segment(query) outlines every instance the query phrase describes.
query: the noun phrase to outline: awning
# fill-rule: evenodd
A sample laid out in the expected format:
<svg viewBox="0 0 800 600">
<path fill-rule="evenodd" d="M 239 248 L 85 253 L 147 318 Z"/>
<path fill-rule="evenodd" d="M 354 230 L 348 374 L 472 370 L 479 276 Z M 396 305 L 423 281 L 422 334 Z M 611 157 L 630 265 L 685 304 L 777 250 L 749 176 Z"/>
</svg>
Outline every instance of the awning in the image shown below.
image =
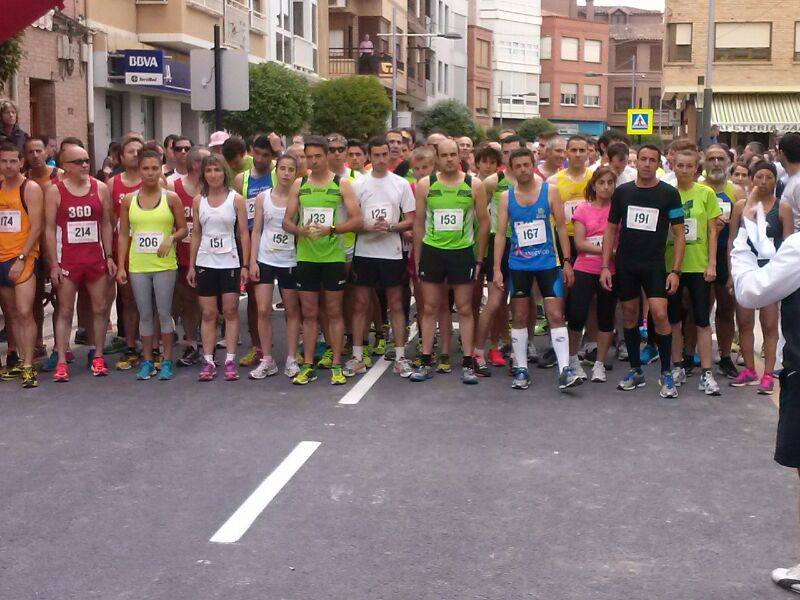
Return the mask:
<svg viewBox="0 0 800 600">
<path fill-rule="evenodd" d="M 43 15 L 53 8 L 64 9 L 63 0 L 3 0 L 2 16 L 4 17 L 0 20 L 0 44 L 19 33 Z"/>
<path fill-rule="evenodd" d="M 719 125 L 721 131 L 728 132 L 754 132 L 767 133 L 779 131 L 794 131 L 800 129 L 800 93 L 774 94 L 714 94 L 713 99 L 711 123 Z"/>
</svg>

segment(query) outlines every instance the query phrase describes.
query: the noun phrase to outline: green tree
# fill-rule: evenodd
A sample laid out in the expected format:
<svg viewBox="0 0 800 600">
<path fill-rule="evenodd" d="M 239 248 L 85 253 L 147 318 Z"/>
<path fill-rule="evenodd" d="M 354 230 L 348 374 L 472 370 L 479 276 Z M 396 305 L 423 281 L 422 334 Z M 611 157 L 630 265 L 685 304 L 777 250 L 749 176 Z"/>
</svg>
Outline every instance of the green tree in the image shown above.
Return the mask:
<svg viewBox="0 0 800 600">
<path fill-rule="evenodd" d="M 486 130 L 486 139 L 490 141 L 499 141 L 499 134 L 501 129 L 498 125 L 494 125 Z"/>
<path fill-rule="evenodd" d="M 423 114 L 418 127 L 426 134 L 435 128 L 441 129 L 451 136 L 468 136 L 474 140 L 480 137 L 478 125 L 474 122 L 470 109 L 465 105 L 456 100 L 444 100 L 439 102 Z"/>
<path fill-rule="evenodd" d="M 22 35 L 21 34 L 7 40 L 0 44 L 0 91 L 4 86 L 4 82 L 10 79 L 18 70 L 24 54 L 22 48 Z"/>
<path fill-rule="evenodd" d="M 245 137 L 258 132 L 274 132 L 285 135 L 292 135 L 301 130 L 308 121 L 311 111 L 311 100 L 307 82 L 303 77 L 274 62 L 249 65 L 250 88 L 249 93 L 249 109 L 245 111 L 223 111 L 223 125 L 225 129 Z M 214 111 L 204 113 L 204 119 L 211 124 L 214 120 Z M 234 81 L 227 85 L 235 85 Z"/>
<path fill-rule="evenodd" d="M 537 141 L 540 135 L 554 133 L 557 129 L 555 125 L 550 121 L 544 118 L 538 118 L 526 119 L 519 127 L 517 131 L 520 136 L 531 142 Z"/>
<path fill-rule="evenodd" d="M 387 121 L 391 112 L 391 103 L 382 84 L 376 77 L 356 75 L 321 82 L 314 86 L 311 91 L 313 106 L 311 121 L 311 130 L 323 134 L 338 132 L 348 138 L 364 139 L 381 133 L 386 130 Z"/>
</svg>

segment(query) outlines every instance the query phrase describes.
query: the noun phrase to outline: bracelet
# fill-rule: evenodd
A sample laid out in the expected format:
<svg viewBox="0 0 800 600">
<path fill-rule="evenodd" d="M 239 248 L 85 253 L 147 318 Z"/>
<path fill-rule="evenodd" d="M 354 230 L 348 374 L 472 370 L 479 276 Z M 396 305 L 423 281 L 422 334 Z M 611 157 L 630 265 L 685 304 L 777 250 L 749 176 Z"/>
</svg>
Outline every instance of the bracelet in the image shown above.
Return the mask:
<svg viewBox="0 0 800 600">
<path fill-rule="evenodd" d="M 669 272 L 672 274 L 675 274 L 679 276 L 681 276 L 682 272 L 681 270 L 673 269 Z"/>
<path fill-rule="evenodd" d="M 610 267 L 607 265 L 602 265 L 601 268 L 601 270 L 605 269 L 606 270 L 610 270 Z"/>
</svg>

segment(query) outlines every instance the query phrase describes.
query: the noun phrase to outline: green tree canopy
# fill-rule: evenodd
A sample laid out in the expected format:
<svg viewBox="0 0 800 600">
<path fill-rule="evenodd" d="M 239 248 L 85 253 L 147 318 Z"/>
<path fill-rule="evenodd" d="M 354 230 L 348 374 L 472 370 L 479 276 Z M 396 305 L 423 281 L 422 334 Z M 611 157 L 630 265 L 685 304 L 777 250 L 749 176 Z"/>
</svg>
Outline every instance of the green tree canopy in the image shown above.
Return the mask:
<svg viewBox="0 0 800 600">
<path fill-rule="evenodd" d="M 520 136 L 531 142 L 537 141 L 540 135 L 545 134 L 554 133 L 557 129 L 555 125 L 550 121 L 544 118 L 539 118 L 526 119 L 519 127 L 517 131 Z"/>
<path fill-rule="evenodd" d="M 10 79 L 18 70 L 23 57 L 22 42 L 22 33 L 11 38 L 0 44 L 0 90 L 2 90 L 4 82 Z"/>
<path fill-rule="evenodd" d="M 311 101 L 307 82 L 303 77 L 274 62 L 249 65 L 250 86 L 249 95 L 250 108 L 246 111 L 223 111 L 223 125 L 225 129 L 245 137 L 258 132 L 267 132 L 274 131 L 279 134 L 292 135 L 303 129 L 309 118 L 311 110 Z M 214 112 L 205 112 L 204 117 L 207 122 L 213 123 Z M 236 82 L 225 82 L 226 85 L 236 85 Z"/>
<path fill-rule="evenodd" d="M 384 132 L 391 112 L 391 103 L 382 84 L 376 77 L 357 75 L 320 82 L 311 89 L 313 108 L 311 122 L 312 131 L 322 134 L 337 132 L 348 138 L 364 139 Z"/>
<path fill-rule="evenodd" d="M 474 140 L 480 139 L 482 133 L 474 121 L 470 110 L 467 106 L 456 100 L 444 100 L 437 103 L 430 109 L 424 113 L 418 127 L 426 134 L 435 128 L 441 129 L 451 136 L 468 136 Z"/>
</svg>

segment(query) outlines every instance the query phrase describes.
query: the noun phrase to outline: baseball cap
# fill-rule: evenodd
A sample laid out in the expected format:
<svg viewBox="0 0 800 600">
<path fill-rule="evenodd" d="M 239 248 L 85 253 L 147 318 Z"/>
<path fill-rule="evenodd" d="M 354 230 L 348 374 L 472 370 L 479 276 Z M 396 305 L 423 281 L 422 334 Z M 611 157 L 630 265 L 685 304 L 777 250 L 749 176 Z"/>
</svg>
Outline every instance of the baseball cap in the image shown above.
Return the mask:
<svg viewBox="0 0 800 600">
<path fill-rule="evenodd" d="M 209 139 L 208 148 L 212 147 L 219 146 L 223 145 L 224 143 L 230 136 L 227 132 L 223 131 L 216 131 L 211 134 Z"/>
</svg>

